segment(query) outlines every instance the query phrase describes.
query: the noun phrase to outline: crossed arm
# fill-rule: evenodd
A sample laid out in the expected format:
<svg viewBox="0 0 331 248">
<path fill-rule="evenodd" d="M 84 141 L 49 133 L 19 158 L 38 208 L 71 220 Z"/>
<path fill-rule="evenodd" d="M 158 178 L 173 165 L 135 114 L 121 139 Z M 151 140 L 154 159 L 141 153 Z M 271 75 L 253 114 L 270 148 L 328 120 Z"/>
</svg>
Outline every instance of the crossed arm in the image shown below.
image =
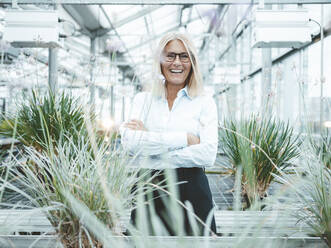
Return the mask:
<svg viewBox="0 0 331 248">
<path fill-rule="evenodd" d="M 148 132 L 148 131 L 145 127 L 142 121 L 141 121 L 137 119 L 132 119 L 130 120 L 124 124 L 124 127 L 128 128 L 132 130 L 137 130 L 144 131 Z M 187 133 L 187 146 L 195 145 L 200 143 L 200 139 L 199 137 L 194 135 L 190 133 Z"/>
<path fill-rule="evenodd" d="M 184 167 L 188 166 L 193 167 L 203 167 L 212 166 L 216 158 L 218 138 L 216 105 L 213 101 L 208 103 L 208 107 L 203 108 L 200 118 L 200 122 L 201 126 L 200 130 L 199 137 L 190 133 L 182 132 L 155 132 L 147 130 L 143 122 L 137 116 L 122 125 L 120 129 L 121 133 L 123 147 L 131 153 L 139 153 L 140 155 L 147 156 L 159 155 L 176 166 L 180 167 Z M 138 113 L 138 111 L 133 113 Z"/>
</svg>

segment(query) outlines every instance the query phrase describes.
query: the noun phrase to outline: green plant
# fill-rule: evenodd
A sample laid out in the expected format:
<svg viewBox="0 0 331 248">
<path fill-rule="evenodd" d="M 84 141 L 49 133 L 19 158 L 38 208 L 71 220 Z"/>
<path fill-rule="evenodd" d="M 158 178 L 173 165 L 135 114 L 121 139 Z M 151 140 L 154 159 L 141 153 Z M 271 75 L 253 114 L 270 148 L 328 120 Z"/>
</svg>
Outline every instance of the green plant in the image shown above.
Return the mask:
<svg viewBox="0 0 331 248">
<path fill-rule="evenodd" d="M 235 173 L 240 166 L 242 169 L 242 187 L 243 195 L 246 201 L 246 208 L 250 206 L 255 201 L 264 197 L 269 186 L 274 179 L 275 175 L 283 173 L 288 166 L 291 159 L 298 157 L 299 153 L 298 149 L 300 142 L 297 135 L 293 135 L 293 129 L 286 122 L 278 121 L 271 117 L 261 119 L 255 115 L 251 115 L 248 119 L 239 121 L 227 120 L 224 121 L 224 126 L 219 131 L 220 143 L 233 168 L 231 173 Z"/>
<path fill-rule="evenodd" d="M 295 195 L 288 199 L 288 204 L 295 208 L 292 214 L 296 216 L 301 223 L 310 227 L 312 235 L 319 237 L 331 248 L 331 170 L 328 168 L 314 156 L 311 158 L 305 156 L 303 164 L 296 169 L 296 173 L 293 175 L 284 175 L 279 177 L 279 181 L 283 181 L 284 185 L 290 186 Z"/>
<path fill-rule="evenodd" d="M 5 157 L 6 151 L 6 150 L 0 148 L 0 178 L 2 178 L 5 172 L 5 168 L 2 163 L 3 163 Z"/>
<path fill-rule="evenodd" d="M 325 132 L 324 131 L 318 139 L 310 137 L 310 144 L 313 149 L 313 150 L 318 157 L 319 157 L 321 162 L 328 168 L 331 169 L 331 135 L 327 129 Z"/>
<path fill-rule="evenodd" d="M 11 158 L 15 157 L 15 159 L 19 159 L 20 158 L 20 154 L 19 150 L 20 145 L 15 144 L 9 142 L 9 144 L 3 144 L 0 148 L 0 179 L 4 182 L 12 180 L 9 176 L 8 169 L 8 162 Z M 12 193 L 16 194 L 10 190 L 6 189 L 5 186 L 4 186 L 0 184 L 0 204 L 2 203 L 6 202 L 8 196 L 9 198 L 11 194 Z M 0 209 L 1 209 L 1 205 L 0 205 Z"/>
<path fill-rule="evenodd" d="M 131 173 L 127 165 L 133 162 L 124 157 L 119 153 L 109 153 L 109 146 L 104 146 L 96 150 L 96 154 L 92 157 L 86 142 L 78 145 L 69 142 L 58 146 L 58 152 L 50 154 L 45 152 L 41 153 L 32 148 L 26 148 L 26 156 L 33 162 L 19 163 L 20 169 L 17 165 L 18 161 L 12 160 L 8 166 L 11 175 L 25 187 L 17 188 L 13 183 L 7 182 L 7 187 L 25 196 L 31 203 L 30 207 L 38 207 L 43 209 L 52 223 L 57 229 L 65 247 L 139 247 L 143 248 L 150 247 L 212 247 L 216 246 L 223 247 L 235 247 L 240 248 L 244 246 L 249 248 L 258 247 L 284 247 L 284 240 L 266 239 L 255 238 L 255 232 L 259 232 L 264 224 L 262 219 L 261 227 L 249 226 L 238 236 L 232 237 L 232 242 L 224 244 L 225 240 L 208 239 L 206 231 L 204 238 L 198 237 L 190 239 L 181 235 L 175 239 L 173 238 L 150 237 L 142 232 L 137 232 L 132 226 L 128 225 L 131 234 L 130 241 L 123 237 L 117 237 L 121 233 L 116 230 L 119 218 L 125 216 L 125 209 L 128 209 L 132 199 L 131 187 L 139 181 L 135 173 Z M 164 235 L 164 229 L 154 213 L 150 213 L 156 228 L 156 234 Z M 176 220 L 180 213 L 174 203 L 178 203 L 172 198 L 167 203 Z M 143 205 L 147 205 L 144 201 L 144 195 L 139 194 L 138 199 L 138 205 L 145 216 Z M 146 222 L 146 218 L 140 218 L 138 225 L 143 230 Z M 141 185 L 141 191 L 159 185 Z M 171 189 L 171 179 L 169 179 L 170 186 L 169 191 L 171 197 L 174 193 Z M 67 155 L 73 152 L 77 154 L 75 158 Z"/>
<path fill-rule="evenodd" d="M 0 126 L 0 135 L 8 137 L 14 137 L 20 141 L 25 145 L 29 146 L 33 146 L 38 150 L 51 150 L 67 141 L 70 136 L 71 141 L 77 144 L 80 139 L 84 139 L 87 135 L 86 126 L 84 122 L 85 114 L 81 104 L 70 95 L 63 93 L 56 95 L 52 94 L 50 90 L 46 95 L 42 96 L 37 92 L 33 90 L 29 96 L 21 103 L 17 107 L 17 112 L 10 117 L 3 120 Z M 92 121 L 94 120 L 93 114 L 89 114 Z"/>
<path fill-rule="evenodd" d="M 83 224 L 78 216 L 73 212 L 71 204 L 64 195 L 69 193 L 83 204 L 108 228 L 113 229 L 118 225 L 118 216 L 117 212 L 125 208 L 129 208 L 132 200 L 131 189 L 137 179 L 135 173 L 131 173 L 127 165 L 127 157 L 118 152 L 109 152 L 110 148 L 107 144 L 103 144 L 97 148 L 97 153 L 93 155 L 89 148 L 89 143 L 83 140 L 77 145 L 69 139 L 65 144 L 58 144 L 56 153 L 39 152 L 30 146 L 25 149 L 27 161 L 26 163 L 21 163 L 13 158 L 8 166 L 11 178 L 24 186 L 23 190 L 8 182 L 6 187 L 17 192 L 27 198 L 31 203 L 31 207 L 36 207 L 44 209 L 50 221 L 57 230 L 62 240 L 66 247 L 78 247 L 79 243 L 86 244 L 90 243 L 99 247 L 98 241 L 89 232 Z M 77 156 L 68 156 L 74 152 Z"/>
<path fill-rule="evenodd" d="M 72 210 L 79 216 L 86 227 L 94 233 L 105 247 L 129 247 L 146 248 L 159 247 L 163 248 L 180 247 L 197 247 L 201 248 L 214 247 L 229 247 L 240 248 L 245 247 L 249 248 L 262 247 L 276 248 L 277 247 L 299 247 L 298 243 L 295 244 L 286 238 L 280 238 L 283 234 L 278 232 L 272 233 L 272 237 L 266 237 L 263 231 L 263 227 L 267 219 L 270 218 L 274 219 L 275 226 L 282 227 L 283 223 L 278 223 L 277 219 L 271 214 L 265 218 L 261 218 L 260 222 L 249 223 L 248 221 L 246 228 L 242 228 L 242 223 L 233 221 L 234 229 L 237 225 L 241 232 L 237 233 L 230 237 L 210 238 L 205 232 L 205 236 L 193 237 L 185 237 L 185 235 L 179 235 L 176 237 L 164 237 L 164 229 L 157 220 L 155 213 L 151 212 L 148 218 L 154 219 L 157 228 L 155 230 L 157 236 L 148 236 L 143 232 L 136 232 L 134 228 L 129 225 L 128 227 L 132 236 L 124 239 L 116 237 L 111 229 L 107 228 L 95 215 L 92 211 L 91 211 L 78 200 L 70 194 L 66 194 L 67 199 L 71 202 Z M 146 227 L 146 212 L 145 214 L 141 203 L 139 206 L 143 216 L 139 220 L 138 226 Z M 180 214 L 174 205 L 169 202 L 169 207 L 174 215 L 178 217 Z M 288 229 L 284 229 L 284 235 L 288 235 Z M 173 192 L 169 191 L 171 198 Z M 308 245 L 302 247 L 312 247 Z M 281 211 L 279 214 L 284 215 Z"/>
</svg>

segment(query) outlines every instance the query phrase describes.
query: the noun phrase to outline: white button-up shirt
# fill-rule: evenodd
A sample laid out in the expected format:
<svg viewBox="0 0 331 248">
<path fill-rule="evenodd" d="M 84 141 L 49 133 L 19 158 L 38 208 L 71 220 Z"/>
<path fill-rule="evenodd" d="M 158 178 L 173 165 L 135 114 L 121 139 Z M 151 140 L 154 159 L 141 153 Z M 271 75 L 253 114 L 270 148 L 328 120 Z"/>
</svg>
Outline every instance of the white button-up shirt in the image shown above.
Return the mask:
<svg viewBox="0 0 331 248">
<path fill-rule="evenodd" d="M 148 131 L 134 130 L 120 126 L 121 140 L 124 149 L 126 150 L 136 158 L 131 164 L 145 168 L 160 169 L 186 167 L 208 167 L 214 164 L 216 157 L 218 141 L 218 122 L 216 105 L 212 97 L 204 95 L 192 98 L 188 94 L 186 86 L 178 92 L 171 110 L 169 109 L 167 100 L 161 97 L 152 96 L 150 92 L 142 92 L 137 94 L 134 99 L 129 119 L 136 119 L 141 120 Z M 200 138 L 200 144 L 188 146 L 187 141 L 187 133 L 192 133 Z"/>
</svg>

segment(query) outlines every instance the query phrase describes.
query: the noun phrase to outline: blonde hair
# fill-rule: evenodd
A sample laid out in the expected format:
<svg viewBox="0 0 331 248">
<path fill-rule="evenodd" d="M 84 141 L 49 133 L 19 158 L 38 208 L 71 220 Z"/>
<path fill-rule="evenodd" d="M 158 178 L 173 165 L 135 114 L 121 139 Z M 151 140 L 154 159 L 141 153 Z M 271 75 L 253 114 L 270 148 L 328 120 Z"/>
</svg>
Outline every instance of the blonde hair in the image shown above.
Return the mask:
<svg viewBox="0 0 331 248">
<path fill-rule="evenodd" d="M 188 76 L 188 79 L 186 84 L 188 91 L 189 97 L 194 97 L 199 95 L 203 93 L 203 81 L 197 54 L 197 51 L 193 43 L 190 38 L 186 34 L 178 33 L 168 33 L 162 37 L 156 50 L 154 59 L 153 68 L 153 79 L 154 81 L 152 89 L 152 94 L 156 96 L 166 97 L 166 88 L 164 76 L 162 75 L 161 64 L 161 57 L 165 47 L 170 41 L 176 40 L 180 40 L 183 44 L 188 52 L 190 58 L 191 64 L 191 70 Z"/>
</svg>

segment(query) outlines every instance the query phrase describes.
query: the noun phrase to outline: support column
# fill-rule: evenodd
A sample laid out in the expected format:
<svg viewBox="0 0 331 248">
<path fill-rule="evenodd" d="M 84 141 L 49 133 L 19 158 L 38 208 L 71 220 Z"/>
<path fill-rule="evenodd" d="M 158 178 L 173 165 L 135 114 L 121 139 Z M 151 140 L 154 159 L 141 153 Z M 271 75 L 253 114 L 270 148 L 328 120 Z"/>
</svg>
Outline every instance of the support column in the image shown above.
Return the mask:
<svg viewBox="0 0 331 248">
<path fill-rule="evenodd" d="M 321 65 L 320 74 L 320 132 L 321 134 L 324 129 L 323 125 L 324 119 L 324 94 L 323 96 L 325 78 L 324 75 L 324 6 L 325 5 L 321 4 L 321 31 L 320 35 L 321 49 L 321 55 L 320 67 Z"/>
<path fill-rule="evenodd" d="M 49 58 L 48 67 L 49 71 L 48 84 L 49 88 L 54 95 L 57 93 L 58 75 L 57 71 L 58 67 L 57 55 L 58 53 L 58 48 L 49 48 Z"/>
<path fill-rule="evenodd" d="M 220 95 L 215 92 L 215 95 L 213 97 L 217 108 L 218 122 L 219 124 L 221 120 L 221 115 L 220 106 L 219 99 Z"/>
<path fill-rule="evenodd" d="M 249 108 L 250 113 L 253 113 L 255 110 L 256 103 L 255 96 L 255 84 L 252 79 L 245 78 L 245 83 L 249 83 L 250 84 L 249 89 L 249 99 L 250 110 Z M 249 35 L 248 37 L 249 41 L 249 59 L 248 72 L 251 72 L 253 68 L 253 53 L 252 42 L 253 30 L 252 25 L 249 25 L 248 29 Z M 246 74 L 247 76 L 247 71 Z M 246 93 L 247 95 L 247 92 Z"/>
<path fill-rule="evenodd" d="M 95 104 L 95 90 L 94 73 L 94 69 L 96 58 L 95 54 L 96 52 L 96 38 L 94 37 L 90 39 L 90 80 L 89 84 L 90 96 L 89 102 L 93 107 Z"/>
<path fill-rule="evenodd" d="M 49 89 L 54 95 L 57 93 L 58 75 L 58 48 L 49 48 L 48 65 L 48 70 L 49 68 L 48 75 L 48 85 Z M 58 6 L 56 4 L 54 7 L 54 10 L 57 10 Z"/>
<path fill-rule="evenodd" d="M 304 93 L 303 74 L 303 70 L 304 52 L 302 48 L 299 53 L 299 72 L 298 85 L 299 89 L 298 93 L 298 97 L 299 103 L 298 101 L 299 109 L 298 107 L 299 117 L 299 123 L 300 127 L 299 128 L 300 133 L 304 132 L 303 131 L 304 121 L 303 116 L 304 110 L 303 105 L 304 107 Z"/>
<path fill-rule="evenodd" d="M 122 111 L 121 122 L 124 122 L 125 118 L 125 96 L 123 93 L 122 98 Z M 122 86 L 125 87 L 125 73 L 123 69 L 122 72 Z M 122 88 L 122 92 L 126 92 L 123 90 Z"/>
<path fill-rule="evenodd" d="M 112 84 L 110 88 L 110 114 L 112 119 L 114 120 L 115 118 L 115 108 L 114 103 L 115 105 L 114 96 L 114 85 Z"/>
<path fill-rule="evenodd" d="M 271 97 L 270 92 L 271 94 L 272 78 L 272 59 L 271 48 L 261 48 L 262 50 L 262 81 L 261 88 L 262 86 L 261 93 L 261 109 L 263 114 L 270 116 L 272 115 L 272 104 Z M 271 5 L 267 5 L 265 9 L 271 9 L 272 7 Z"/>
<path fill-rule="evenodd" d="M 245 113 L 249 113 L 249 110 L 244 106 L 247 106 L 247 95 L 246 97 L 247 92 L 245 92 L 245 84 L 247 84 L 248 83 L 244 81 L 240 81 L 238 87 L 240 87 L 241 96 L 240 97 L 240 105 L 242 106 L 240 109 L 240 118 L 245 117 Z M 244 55 L 243 57 L 244 51 L 244 47 L 243 43 L 244 43 L 243 39 L 244 31 L 242 35 L 239 39 L 239 42 L 235 45 L 237 45 L 236 50 L 238 50 L 238 44 L 239 46 L 239 56 L 240 74 L 240 80 L 244 79 L 243 78 L 244 72 L 243 62 L 244 64 Z M 238 64 L 238 63 L 239 62 L 235 63 Z"/>
</svg>

